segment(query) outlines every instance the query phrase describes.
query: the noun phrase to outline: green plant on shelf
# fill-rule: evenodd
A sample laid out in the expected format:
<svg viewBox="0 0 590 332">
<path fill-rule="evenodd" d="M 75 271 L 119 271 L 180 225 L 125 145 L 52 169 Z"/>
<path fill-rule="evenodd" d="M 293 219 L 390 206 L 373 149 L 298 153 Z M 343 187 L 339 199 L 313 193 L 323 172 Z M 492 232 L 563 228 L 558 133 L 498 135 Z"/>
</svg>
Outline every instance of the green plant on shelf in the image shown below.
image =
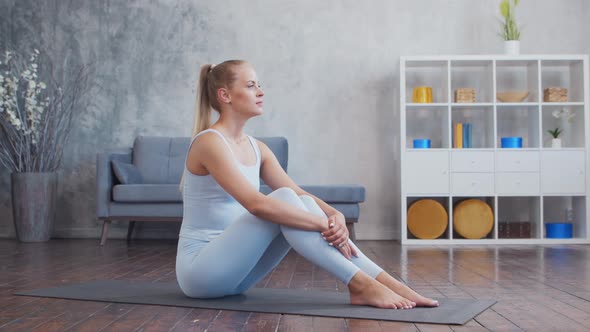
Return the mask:
<svg viewBox="0 0 590 332">
<path fill-rule="evenodd" d="M 502 0 L 500 4 L 500 12 L 503 20 L 500 21 L 502 28 L 500 35 L 505 41 L 516 40 L 520 40 L 520 29 L 516 23 L 514 14 L 515 8 L 519 4 L 519 0 Z"/>
<path fill-rule="evenodd" d="M 560 137 L 559 136 L 562 132 L 563 131 L 558 128 L 553 129 L 555 130 L 548 130 L 548 132 L 552 137 L 556 139 L 556 138 Z"/>
</svg>

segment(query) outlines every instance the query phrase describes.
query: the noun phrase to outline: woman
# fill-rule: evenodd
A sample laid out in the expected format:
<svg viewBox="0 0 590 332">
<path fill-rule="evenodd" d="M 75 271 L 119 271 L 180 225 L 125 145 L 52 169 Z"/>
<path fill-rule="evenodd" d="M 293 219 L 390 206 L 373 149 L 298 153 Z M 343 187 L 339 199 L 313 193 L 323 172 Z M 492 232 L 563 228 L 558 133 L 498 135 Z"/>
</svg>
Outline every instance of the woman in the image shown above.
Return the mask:
<svg viewBox="0 0 590 332">
<path fill-rule="evenodd" d="M 177 280 L 183 292 L 189 297 L 204 298 L 239 294 L 251 288 L 275 267 L 292 248 L 307 259 L 331 273 L 349 287 L 351 304 L 399 309 L 417 306 L 438 306 L 436 301 L 421 296 L 389 275 L 365 256 L 350 240 L 343 215 L 318 198 L 304 191 L 288 177 L 269 148 L 263 143 L 245 134 L 243 130 L 248 120 L 263 113 L 263 94 L 253 67 L 245 61 L 231 60 L 217 65 L 205 65 L 201 68 L 193 138 L 187 156 L 181 187 L 183 191 L 184 217 L 180 232 L 176 264 Z M 259 192 L 260 178 L 274 191 L 267 196 Z M 219 113 L 219 119 L 210 127 L 210 119 L 212 108 Z"/>
</svg>

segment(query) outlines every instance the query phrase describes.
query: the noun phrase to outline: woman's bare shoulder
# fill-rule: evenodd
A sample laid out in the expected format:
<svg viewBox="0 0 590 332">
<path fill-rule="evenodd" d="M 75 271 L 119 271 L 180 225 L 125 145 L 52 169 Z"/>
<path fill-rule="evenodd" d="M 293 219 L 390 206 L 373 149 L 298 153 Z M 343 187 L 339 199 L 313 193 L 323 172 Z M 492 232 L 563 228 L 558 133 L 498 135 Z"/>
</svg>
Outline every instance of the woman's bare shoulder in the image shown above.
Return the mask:
<svg viewBox="0 0 590 332">
<path fill-rule="evenodd" d="M 192 173 L 199 175 L 205 175 L 209 174 L 205 166 L 207 159 L 218 158 L 226 158 L 223 147 L 224 147 L 224 141 L 215 133 L 210 131 L 200 134 L 193 142 L 189 150 L 187 160 L 187 166 Z"/>
<path fill-rule="evenodd" d="M 265 143 L 258 139 L 254 138 L 259 148 L 259 150 L 261 154 L 261 158 L 262 160 L 266 159 L 269 155 L 270 154 L 272 154 L 272 152 L 268 146 Z"/>
<path fill-rule="evenodd" d="M 195 138 L 191 146 L 191 150 L 207 150 L 219 146 L 219 144 L 223 144 L 222 138 L 219 135 L 212 131 L 208 131 L 201 134 Z"/>
</svg>

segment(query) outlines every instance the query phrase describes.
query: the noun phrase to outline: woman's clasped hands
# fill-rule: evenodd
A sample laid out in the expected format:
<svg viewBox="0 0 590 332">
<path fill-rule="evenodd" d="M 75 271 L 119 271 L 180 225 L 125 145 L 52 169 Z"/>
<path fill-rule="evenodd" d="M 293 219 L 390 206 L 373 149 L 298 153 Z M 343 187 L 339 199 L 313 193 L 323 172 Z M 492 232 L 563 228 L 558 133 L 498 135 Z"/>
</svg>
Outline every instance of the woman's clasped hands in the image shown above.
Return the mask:
<svg viewBox="0 0 590 332">
<path fill-rule="evenodd" d="M 333 246 L 337 249 L 348 259 L 352 259 L 352 256 L 358 257 L 356 250 L 350 245 L 349 241 L 349 233 L 346 225 L 344 216 L 340 214 L 335 214 L 330 216 L 329 216 L 327 221 L 329 229 L 321 233 L 323 239 L 327 241 L 329 245 Z"/>
</svg>

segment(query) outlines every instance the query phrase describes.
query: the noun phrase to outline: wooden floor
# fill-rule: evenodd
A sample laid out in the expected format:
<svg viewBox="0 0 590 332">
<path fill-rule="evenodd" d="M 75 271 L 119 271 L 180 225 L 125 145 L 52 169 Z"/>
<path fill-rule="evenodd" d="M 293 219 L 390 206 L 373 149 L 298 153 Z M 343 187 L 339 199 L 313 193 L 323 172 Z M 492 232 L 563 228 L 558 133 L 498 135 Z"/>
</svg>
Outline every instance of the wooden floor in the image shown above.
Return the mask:
<svg viewBox="0 0 590 332">
<path fill-rule="evenodd" d="M 54 240 L 41 244 L 21 244 L 12 240 L 0 240 L 0 331 L 7 331 L 298 331 L 522 331 L 590 331 L 590 245 L 550 246 L 508 246 L 403 247 L 393 241 L 358 241 L 359 247 L 371 258 L 388 271 L 427 296 L 461 298 L 494 298 L 499 302 L 463 326 L 454 326 L 269 314 L 125 304 L 113 304 L 96 302 L 13 296 L 14 292 L 96 279 L 115 279 L 171 282 L 175 280 L 174 266 L 176 249 L 174 241 L 136 241 L 128 245 L 123 241 L 109 240 L 105 247 L 99 247 L 97 240 Z M 296 253 L 291 252 L 283 262 L 257 286 L 260 287 L 312 289 L 346 291 L 344 285 L 325 272 L 314 267 Z"/>
</svg>

